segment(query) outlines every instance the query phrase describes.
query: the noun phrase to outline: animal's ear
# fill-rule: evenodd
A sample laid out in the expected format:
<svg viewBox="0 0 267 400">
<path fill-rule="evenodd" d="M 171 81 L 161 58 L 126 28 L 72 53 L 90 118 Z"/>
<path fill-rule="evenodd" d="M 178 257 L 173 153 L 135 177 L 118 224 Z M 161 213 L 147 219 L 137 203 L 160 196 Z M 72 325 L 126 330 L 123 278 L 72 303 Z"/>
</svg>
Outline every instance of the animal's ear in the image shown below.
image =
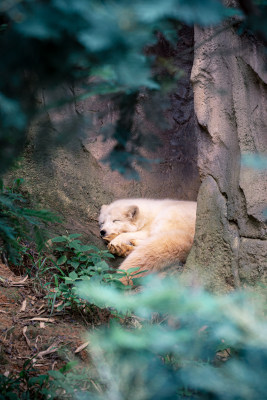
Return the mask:
<svg viewBox="0 0 267 400">
<path fill-rule="evenodd" d="M 100 212 L 101 213 L 109 206 L 106 205 L 102 205 Z"/>
<path fill-rule="evenodd" d="M 128 218 L 133 221 L 137 219 L 139 213 L 139 209 L 138 206 L 134 205 L 131 206 L 127 209 L 126 214 L 127 218 Z"/>
</svg>

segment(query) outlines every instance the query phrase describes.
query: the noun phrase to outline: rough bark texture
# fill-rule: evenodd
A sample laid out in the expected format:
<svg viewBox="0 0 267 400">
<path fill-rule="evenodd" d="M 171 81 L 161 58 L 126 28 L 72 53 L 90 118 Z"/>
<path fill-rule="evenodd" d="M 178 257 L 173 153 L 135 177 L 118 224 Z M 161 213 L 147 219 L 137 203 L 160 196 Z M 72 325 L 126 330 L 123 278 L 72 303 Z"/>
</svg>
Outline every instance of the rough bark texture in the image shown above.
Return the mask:
<svg viewBox="0 0 267 400">
<path fill-rule="evenodd" d="M 261 45 L 250 37 L 237 35 L 233 28 L 226 26 L 224 31 L 216 35 L 214 29 L 195 29 L 195 56 L 191 77 L 194 93 L 195 111 L 201 130 L 198 148 L 198 162 L 202 181 L 198 198 L 198 214 L 195 241 L 186 265 L 185 274 L 189 272 L 193 273 L 194 279 L 217 291 L 225 291 L 246 282 L 252 284 L 259 280 L 265 280 L 267 273 L 267 229 L 264 220 L 263 210 L 267 207 L 267 181 L 266 172 L 248 168 L 240 163 L 242 155 L 248 153 L 267 153 L 267 88 L 266 59 L 264 60 Z"/>
<path fill-rule="evenodd" d="M 188 52 L 183 58 L 178 56 L 182 51 L 193 45 L 193 29 L 185 27 L 181 33 L 181 39 L 177 49 L 170 49 L 164 40 L 160 41 L 156 53 L 177 59 L 176 64 L 185 71 L 183 77 L 177 84 L 177 89 L 173 92 L 168 110 L 161 117 L 169 121 L 170 128 L 162 130 L 151 120 L 143 119 L 143 123 L 154 130 L 157 136 L 162 140 L 162 144 L 154 154 L 145 153 L 149 158 L 161 159 L 160 163 L 152 165 L 151 171 L 139 170 L 141 178 L 139 182 L 126 180 L 116 172 L 112 172 L 106 164 L 101 163 L 101 159 L 105 157 L 114 145 L 112 139 L 102 142 L 101 127 L 115 122 L 116 114 L 108 101 L 103 102 L 100 98 L 89 99 L 68 105 L 55 111 L 51 110 L 32 127 L 27 148 L 19 170 L 12 173 L 12 177 L 22 177 L 26 179 L 25 186 L 27 191 L 40 202 L 42 207 L 49 207 L 62 215 L 65 220 L 65 226 L 69 232 L 78 232 L 83 233 L 88 241 L 101 245 L 97 220 L 100 206 L 119 198 L 131 197 L 172 198 L 194 200 L 196 199 L 200 183 L 197 165 L 197 154 L 196 125 L 193 102 L 193 93 L 190 83 L 190 74 L 193 62 L 193 53 Z M 68 145 L 56 147 L 50 144 L 59 123 L 65 122 L 66 132 L 70 130 L 72 117 L 87 116 L 92 120 L 85 128 L 83 135 L 75 135 Z M 73 95 L 79 95 L 80 91 L 78 87 L 61 87 L 61 95 L 57 93 L 60 98 L 68 98 Z M 50 95 L 43 91 L 40 101 L 45 104 L 51 101 Z M 138 118 L 143 118 L 142 104 L 139 104 L 137 112 Z M 41 143 L 36 141 L 36 132 L 43 131 Z M 72 126 L 75 131 L 79 132 L 79 126 Z M 53 152 L 48 151 L 48 147 L 53 147 Z"/>
</svg>

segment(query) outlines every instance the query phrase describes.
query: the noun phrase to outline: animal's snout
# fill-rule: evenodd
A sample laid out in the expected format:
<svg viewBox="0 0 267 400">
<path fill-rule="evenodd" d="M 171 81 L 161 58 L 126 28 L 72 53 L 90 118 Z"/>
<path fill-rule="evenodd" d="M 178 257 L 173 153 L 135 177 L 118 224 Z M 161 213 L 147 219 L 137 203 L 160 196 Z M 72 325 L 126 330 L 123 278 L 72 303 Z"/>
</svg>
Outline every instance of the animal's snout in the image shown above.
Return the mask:
<svg viewBox="0 0 267 400">
<path fill-rule="evenodd" d="M 101 230 L 100 233 L 101 237 L 104 237 L 106 235 L 106 231 L 105 230 Z"/>
</svg>

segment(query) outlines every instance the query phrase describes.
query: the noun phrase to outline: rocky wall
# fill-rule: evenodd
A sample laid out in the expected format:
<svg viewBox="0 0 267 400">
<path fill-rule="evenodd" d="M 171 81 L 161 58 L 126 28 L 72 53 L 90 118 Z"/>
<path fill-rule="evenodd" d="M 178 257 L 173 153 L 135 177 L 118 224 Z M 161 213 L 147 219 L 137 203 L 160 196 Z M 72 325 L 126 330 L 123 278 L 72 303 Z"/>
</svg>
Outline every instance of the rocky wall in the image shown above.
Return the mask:
<svg viewBox="0 0 267 400">
<path fill-rule="evenodd" d="M 150 119 L 144 116 L 141 99 L 137 108 L 137 118 L 162 141 L 155 152 L 143 151 L 144 155 L 151 159 L 159 159 L 158 163 L 152 164 L 150 171 L 139 168 L 140 181 L 127 180 L 117 172 L 111 171 L 108 165 L 101 162 L 115 144 L 112 139 L 103 140 L 102 128 L 114 123 L 116 114 L 110 101 L 96 97 L 81 101 L 70 102 L 59 108 L 48 108 L 47 112 L 32 125 L 29 134 L 29 142 L 21 161 L 20 169 L 12 172 L 12 177 L 23 177 L 25 181 L 25 188 L 43 207 L 53 209 L 64 218 L 64 225 L 68 232 L 82 232 L 88 241 L 101 245 L 98 229 L 97 219 L 101 205 L 119 198 L 131 197 L 170 198 L 196 200 L 200 182 L 197 165 L 197 127 L 194 114 L 193 93 L 190 83 L 190 74 L 193 62 L 193 53 L 186 51 L 193 43 L 193 28 L 184 28 L 180 33 L 181 39 L 176 49 L 170 49 L 162 37 L 155 51 L 159 54 L 174 59 L 177 66 L 184 72 L 170 96 L 168 108 L 158 117 L 168 122 L 168 128 L 161 129 L 154 120 L 153 114 Z M 66 99 L 79 95 L 82 89 L 75 85 L 67 85 L 56 92 L 57 98 Z M 39 98 L 41 107 L 57 101 L 44 89 Z M 74 123 L 74 118 L 78 121 L 80 117 L 88 120 L 82 127 Z M 62 144 L 55 146 L 59 132 L 62 132 Z M 72 138 L 66 143 L 68 134 L 72 134 Z M 41 140 L 37 141 L 36 138 L 41 131 Z M 185 50 L 185 56 L 179 56 Z"/>
<path fill-rule="evenodd" d="M 263 211 L 267 206 L 267 172 L 246 167 L 241 161 L 242 156 L 248 153 L 267 153 L 267 77 L 266 70 L 267 62 L 261 45 L 255 38 L 245 35 L 239 36 L 234 28 L 226 25 L 219 33 L 213 28 L 195 28 L 195 53 L 191 79 L 193 86 L 195 111 L 200 129 L 198 144 L 198 164 L 202 182 L 198 197 L 197 226 L 194 244 L 186 265 L 185 274 L 192 273 L 194 282 L 203 283 L 215 291 L 226 291 L 246 283 L 253 284 L 260 280 L 266 281 L 267 271 L 267 229 Z"/>
</svg>

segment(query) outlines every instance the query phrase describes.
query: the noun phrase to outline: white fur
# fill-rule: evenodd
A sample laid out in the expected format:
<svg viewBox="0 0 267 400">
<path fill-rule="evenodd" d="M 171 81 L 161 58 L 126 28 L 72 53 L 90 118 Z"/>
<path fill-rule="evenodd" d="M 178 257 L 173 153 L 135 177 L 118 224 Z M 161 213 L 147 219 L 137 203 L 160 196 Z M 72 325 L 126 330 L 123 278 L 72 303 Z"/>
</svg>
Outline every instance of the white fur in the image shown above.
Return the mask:
<svg viewBox="0 0 267 400">
<path fill-rule="evenodd" d="M 176 264 L 180 261 L 184 262 L 192 246 L 195 229 L 196 211 L 196 202 L 172 200 L 132 199 L 123 199 L 115 201 L 109 205 L 102 206 L 99 218 L 100 230 L 105 233 L 103 238 L 109 240 L 108 248 L 114 254 L 122 256 L 128 256 L 121 265 L 119 269 L 127 270 L 133 267 L 139 267 L 141 271 L 160 271 L 170 265 Z"/>
</svg>

